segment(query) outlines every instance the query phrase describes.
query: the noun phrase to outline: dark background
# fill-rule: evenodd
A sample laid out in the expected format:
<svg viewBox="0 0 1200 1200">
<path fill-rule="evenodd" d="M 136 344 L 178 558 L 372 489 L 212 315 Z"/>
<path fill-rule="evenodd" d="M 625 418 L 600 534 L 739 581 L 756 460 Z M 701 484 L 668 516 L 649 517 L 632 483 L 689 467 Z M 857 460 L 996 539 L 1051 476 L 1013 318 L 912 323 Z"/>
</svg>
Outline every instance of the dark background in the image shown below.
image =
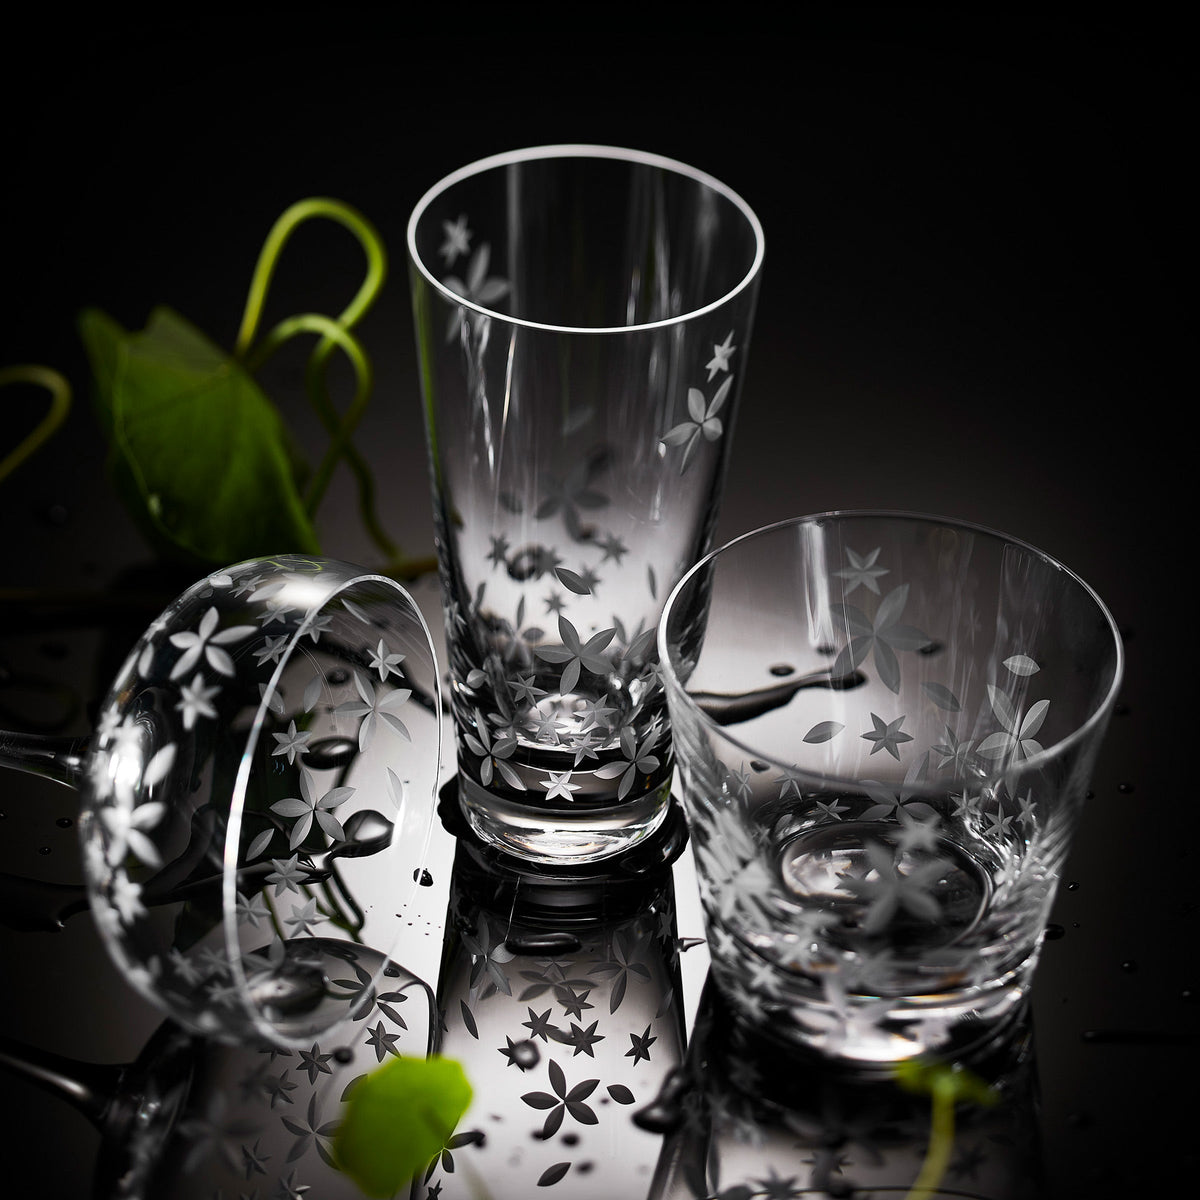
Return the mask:
<svg viewBox="0 0 1200 1200">
<path fill-rule="evenodd" d="M 517 18 L 503 32 L 449 6 L 425 27 L 346 9 L 315 17 L 226 15 L 99 29 L 36 20 L 31 34 L 9 34 L 0 91 L 0 363 L 45 362 L 69 375 L 78 397 L 65 431 L 0 487 L 0 588 L 106 589 L 147 552 L 107 486 L 74 317 L 88 303 L 139 329 L 153 304 L 166 303 L 231 347 L 260 244 L 277 215 L 302 196 L 333 195 L 362 209 L 391 248 L 391 282 L 360 330 L 377 368 L 377 393 L 359 439 L 378 476 L 386 522 L 414 552 L 432 540 L 404 254 L 406 216 L 424 189 L 450 170 L 488 153 L 560 140 L 626 145 L 675 157 L 722 178 L 756 209 L 767 232 L 766 264 L 720 532 L 725 537 L 781 517 L 842 507 L 908 508 L 976 520 L 1032 541 L 1081 574 L 1108 602 L 1127 639 L 1127 677 L 1055 916 L 1066 935 L 1047 944 L 1035 994 L 1044 1127 L 1055 1196 L 1188 1192 L 1198 1165 L 1187 1131 L 1195 1112 L 1196 947 L 1189 769 L 1192 546 L 1179 505 L 1192 463 L 1194 386 L 1184 363 L 1185 161 L 1195 153 L 1179 29 L 995 14 L 964 19 L 924 10 L 860 10 L 747 34 L 747 10 L 689 14 L 656 28 L 639 7 L 577 10 L 558 34 Z M 0 966 L 6 1029 L 14 1036 L 84 1058 L 118 1062 L 139 1052 L 146 1021 L 81 922 L 62 935 L 3 936 Z M 303 227 L 284 254 L 265 314 L 266 325 L 297 311 L 339 312 L 360 281 L 361 253 L 345 231 L 325 223 Z M 0 778 L 3 870 L 45 878 L 78 878 L 74 847 L 52 819 L 74 810 L 70 793 Z M 50 1195 L 76 1196 L 95 1143 L 73 1112 L 14 1087 L 0 1131 L 4 1152 L 45 1164 Z M 29 633 L 10 613 L 0 633 L 0 669 L 32 660 L 93 698 L 105 683 L 85 633 L 67 628 Z M 296 344 L 268 372 L 272 393 L 307 444 L 321 446 L 300 389 L 305 349 Z M 325 551 L 372 562 L 343 479 L 321 515 Z M 32 394 L 0 394 L 3 453 L 39 418 Z M 45 698 L 21 693 L 0 677 L 6 724 Z"/>
</svg>

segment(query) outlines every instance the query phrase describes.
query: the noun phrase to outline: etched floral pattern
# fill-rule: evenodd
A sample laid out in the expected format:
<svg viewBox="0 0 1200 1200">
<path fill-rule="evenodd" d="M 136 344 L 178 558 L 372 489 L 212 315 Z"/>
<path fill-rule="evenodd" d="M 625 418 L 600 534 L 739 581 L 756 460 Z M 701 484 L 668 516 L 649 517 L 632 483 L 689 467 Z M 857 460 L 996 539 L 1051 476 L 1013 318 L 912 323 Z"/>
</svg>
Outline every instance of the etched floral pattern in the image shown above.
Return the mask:
<svg viewBox="0 0 1200 1200">
<path fill-rule="evenodd" d="M 351 768 L 378 738 L 412 742 L 406 714 L 415 708 L 406 674 L 408 645 L 395 642 L 400 609 L 390 601 L 370 615 L 351 601 L 327 600 L 319 564 L 299 560 L 292 574 L 251 563 L 211 576 L 184 595 L 173 619 L 154 622 L 130 657 L 97 726 L 89 767 L 93 830 L 88 862 L 97 915 L 128 978 L 179 1019 L 209 1033 L 233 1032 L 251 1020 L 246 992 L 313 938 L 339 938 L 363 923 L 350 898 L 327 885 L 339 855 L 374 855 L 389 844 L 392 827 L 347 780 Z M 228 957 L 220 921 L 212 922 L 212 896 L 220 900 L 227 840 L 234 819 L 240 826 L 235 915 L 242 942 L 242 959 Z M 229 812 L 240 754 L 254 763 L 241 811 Z M 398 819 L 405 786 L 392 772 L 393 815 Z M 286 649 L 304 645 L 273 684 Z M 173 924 L 146 919 L 164 908 L 176 914 Z M 324 655 L 336 613 L 345 623 Z M 388 744 L 392 762 L 402 765 L 405 753 Z M 256 741 L 245 742 L 254 720 L 262 723 Z M 310 596 L 307 607 L 293 602 L 298 593 Z"/>
<path fill-rule="evenodd" d="M 563 805 L 628 802 L 664 786 L 672 764 L 653 636 L 664 588 L 691 563 L 668 564 L 631 562 L 631 539 L 615 500 L 622 486 L 610 465 L 630 451 L 594 429 L 595 412 L 586 406 L 564 416 L 560 445 L 539 476 L 537 490 L 524 495 L 500 489 L 494 509 L 495 528 L 476 534 L 485 539 L 474 558 L 485 566 L 482 580 L 468 586 L 452 571 L 443 578 L 451 667 L 460 683 L 455 694 L 460 761 L 483 788 L 509 790 L 511 802 Z M 657 452 L 677 475 L 692 471 L 714 474 L 722 457 L 742 335 L 728 327 L 703 346 L 655 436 Z M 442 222 L 442 281 L 452 294 L 501 312 L 514 292 L 486 237 L 477 233 L 468 212 Z M 486 316 L 451 302 L 446 336 L 452 341 L 475 321 L 480 325 L 473 337 L 486 338 Z M 480 421 L 489 470 L 497 452 L 484 401 L 475 394 L 470 420 Z M 479 387 L 483 351 L 470 338 L 463 342 L 468 390 Z M 469 515 L 460 512 L 452 540 L 470 538 Z"/>
<path fill-rule="evenodd" d="M 813 691 L 799 738 L 810 754 L 803 768 L 749 759 L 742 745 L 700 727 L 690 732 L 683 784 L 716 975 L 733 1004 L 756 1022 L 784 1012 L 807 1030 L 807 1042 L 834 1055 L 871 1043 L 886 1057 L 886 1045 L 911 1045 L 911 1053 L 938 1049 L 953 1040 L 961 1012 L 903 1010 L 896 997 L 965 985 L 989 986 L 1030 952 L 1010 931 L 1039 911 L 1045 899 L 1041 790 L 1054 786 L 1027 765 L 1045 749 L 1038 738 L 1051 716 L 1053 687 L 1037 692 L 1042 666 L 1026 645 L 1000 642 L 978 669 L 943 651 L 944 633 L 923 628 L 907 614 L 935 612 L 879 546 L 849 547 L 827 570 L 827 622 L 837 639 L 820 649 L 831 661 L 829 676 L 849 682 L 849 693 Z M 853 783 L 822 788 L 817 780 L 854 770 Z M 999 636 L 1012 624 L 998 621 Z"/>
</svg>

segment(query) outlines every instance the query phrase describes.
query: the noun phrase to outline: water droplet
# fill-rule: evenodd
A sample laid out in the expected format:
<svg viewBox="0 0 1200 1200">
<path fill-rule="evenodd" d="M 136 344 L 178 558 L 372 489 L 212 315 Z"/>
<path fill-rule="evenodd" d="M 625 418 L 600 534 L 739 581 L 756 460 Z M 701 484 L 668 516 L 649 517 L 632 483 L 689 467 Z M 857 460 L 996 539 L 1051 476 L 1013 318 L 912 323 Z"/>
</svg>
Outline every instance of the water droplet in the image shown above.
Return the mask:
<svg viewBox="0 0 1200 1200">
<path fill-rule="evenodd" d="M 525 1040 L 515 1044 L 512 1050 L 512 1061 L 523 1071 L 530 1069 L 538 1064 L 540 1060 L 540 1053 L 535 1043 L 531 1040 Z"/>
<path fill-rule="evenodd" d="M 1195 989 L 1188 987 L 1181 990 L 1180 997 L 1184 1002 L 1194 1002 L 1197 998 L 1197 993 Z"/>
<path fill-rule="evenodd" d="M 822 644 L 815 647 L 815 652 L 823 656 L 832 657 L 837 653 L 837 648 L 834 646 L 826 644 Z"/>
<path fill-rule="evenodd" d="M 1131 960 L 1126 960 L 1121 963 L 1121 970 L 1127 973 L 1134 973 L 1138 969 L 1136 960 L 1129 959 Z"/>
<path fill-rule="evenodd" d="M 51 846 L 42 846 L 38 848 L 38 854 L 43 856 L 51 854 Z"/>
<path fill-rule="evenodd" d="M 433 885 L 433 878 L 430 872 L 424 868 L 419 868 L 414 870 L 413 877 L 414 881 L 418 882 L 421 887 L 428 887 Z"/>
<path fill-rule="evenodd" d="M 328 737 L 317 741 L 309 747 L 305 759 L 305 766 L 323 770 L 350 764 L 359 752 L 358 740 L 346 737 Z"/>
<path fill-rule="evenodd" d="M 795 668 L 789 664 L 782 663 L 778 663 L 771 666 L 769 669 L 770 674 L 777 677 L 785 677 L 795 673 Z"/>
<path fill-rule="evenodd" d="M 1067 891 L 1074 891 L 1078 890 L 1079 885 L 1076 881 L 1071 881 L 1066 884 Z"/>
<path fill-rule="evenodd" d="M 344 668 L 338 667 L 329 670 L 326 677 L 327 681 L 331 684 L 336 685 L 341 685 L 349 681 L 350 675 L 349 671 Z"/>
<path fill-rule="evenodd" d="M 758 760 L 751 760 L 750 764 L 751 769 L 758 773 L 764 772 L 770 769 L 769 764 Z"/>
<path fill-rule="evenodd" d="M 398 965 L 389 963 L 384 969 L 383 974 L 390 978 L 398 978 L 401 974 L 401 970 Z"/>
<path fill-rule="evenodd" d="M 1128 782 L 1120 782 L 1117 789 L 1119 793 L 1126 794 L 1133 793 L 1135 789 L 1133 784 Z"/>
<path fill-rule="evenodd" d="M 574 1146 L 578 1144 L 580 1139 L 578 1135 L 573 1133 L 569 1133 L 562 1136 L 560 1140 L 562 1143 L 570 1146 Z"/>
<path fill-rule="evenodd" d="M 343 1065 L 350 1063 L 354 1057 L 353 1051 L 347 1047 L 338 1047 L 333 1052 L 334 1060 Z"/>
<path fill-rule="evenodd" d="M 925 656 L 933 656 L 941 652 L 944 647 L 943 643 L 935 641 L 930 641 L 918 648 L 918 653 Z"/>
<path fill-rule="evenodd" d="M 1045 935 L 1045 940 L 1057 940 L 1061 938 L 1065 935 L 1065 929 L 1061 924 L 1051 923 L 1046 926 Z"/>
<path fill-rule="evenodd" d="M 64 816 L 57 819 L 55 823 L 60 828 L 66 829 L 72 827 L 74 823 L 73 818 Z"/>
</svg>

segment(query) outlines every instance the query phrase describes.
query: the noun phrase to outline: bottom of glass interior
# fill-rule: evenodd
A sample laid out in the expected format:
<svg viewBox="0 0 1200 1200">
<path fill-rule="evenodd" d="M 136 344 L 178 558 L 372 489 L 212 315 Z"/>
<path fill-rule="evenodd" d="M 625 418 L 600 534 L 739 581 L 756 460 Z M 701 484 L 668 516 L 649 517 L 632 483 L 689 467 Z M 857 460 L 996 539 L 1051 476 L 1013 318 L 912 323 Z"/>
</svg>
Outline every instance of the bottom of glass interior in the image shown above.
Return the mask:
<svg viewBox="0 0 1200 1200">
<path fill-rule="evenodd" d="M 834 976 L 823 980 L 806 971 L 787 971 L 768 961 L 710 914 L 709 933 L 713 947 L 712 976 L 728 1005 L 743 1021 L 781 1041 L 836 1061 L 865 1068 L 880 1067 L 924 1055 L 964 1062 L 991 1049 L 1015 1025 L 1023 1013 L 1038 954 L 1036 949 L 1022 964 L 997 978 L 939 992 L 901 996 L 884 996 L 842 989 Z"/>
<path fill-rule="evenodd" d="M 465 770 L 460 770 L 458 781 L 460 806 L 473 831 L 484 841 L 520 858 L 535 862 L 566 865 L 594 862 L 622 854 L 653 834 L 662 823 L 670 806 L 670 776 L 647 792 L 606 805 L 593 802 L 573 808 L 565 804 L 528 804 L 514 798 L 520 794 L 484 786 L 472 778 Z"/>
</svg>

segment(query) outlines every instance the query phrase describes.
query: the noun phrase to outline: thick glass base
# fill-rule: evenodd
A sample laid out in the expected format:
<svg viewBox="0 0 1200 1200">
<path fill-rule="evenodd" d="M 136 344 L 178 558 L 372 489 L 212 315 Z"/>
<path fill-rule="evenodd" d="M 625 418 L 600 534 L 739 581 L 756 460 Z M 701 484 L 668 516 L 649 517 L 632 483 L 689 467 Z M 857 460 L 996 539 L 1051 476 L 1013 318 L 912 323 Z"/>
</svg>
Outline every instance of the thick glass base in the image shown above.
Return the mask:
<svg viewBox="0 0 1200 1200">
<path fill-rule="evenodd" d="M 521 803 L 518 792 L 485 787 L 461 770 L 458 779 L 460 806 L 472 830 L 482 840 L 520 858 L 534 862 L 566 865 L 598 861 L 622 854 L 652 835 L 660 826 L 669 808 L 671 780 L 669 776 L 651 791 L 606 805 L 593 802 L 577 806 Z"/>
<path fill-rule="evenodd" d="M 786 971 L 766 962 L 735 936 L 716 925 L 723 952 L 713 957 L 712 976 L 726 1003 L 749 1027 L 761 1029 L 777 1040 L 822 1059 L 865 1071 L 887 1073 L 896 1062 L 926 1055 L 967 1063 L 1006 1037 L 1025 1012 L 1037 955 L 1036 950 L 1016 968 L 973 985 L 922 994 L 886 996 L 842 991 L 834 977 L 819 982 L 810 972 Z"/>
</svg>

